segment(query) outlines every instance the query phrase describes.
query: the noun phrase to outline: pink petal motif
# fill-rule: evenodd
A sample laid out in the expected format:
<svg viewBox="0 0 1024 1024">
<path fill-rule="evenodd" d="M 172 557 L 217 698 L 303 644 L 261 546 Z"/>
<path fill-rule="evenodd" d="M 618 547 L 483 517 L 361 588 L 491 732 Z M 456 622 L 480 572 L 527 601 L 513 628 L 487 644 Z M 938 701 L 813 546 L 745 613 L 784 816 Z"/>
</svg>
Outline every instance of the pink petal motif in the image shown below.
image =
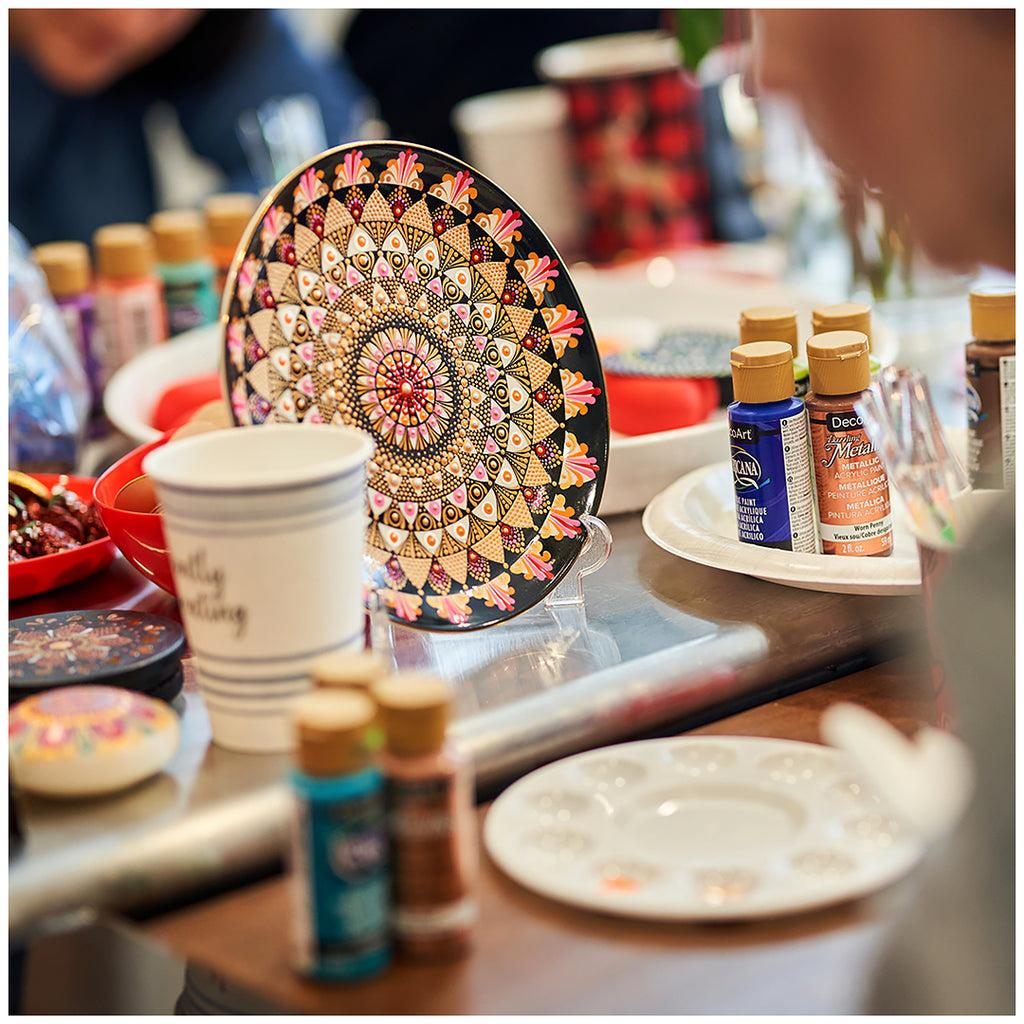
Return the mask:
<svg viewBox="0 0 1024 1024">
<path fill-rule="evenodd" d="M 572 433 L 567 432 L 566 436 L 561 473 L 558 486 L 563 489 L 570 486 L 578 486 L 589 480 L 593 480 L 600 467 L 596 459 L 586 454 L 588 449 L 587 445 L 580 443 Z"/>
<path fill-rule="evenodd" d="M 282 206 L 270 207 L 263 219 L 260 234 L 263 257 L 268 255 L 275 242 L 281 233 L 292 221 L 292 216 Z"/>
<path fill-rule="evenodd" d="M 535 253 L 530 253 L 527 259 L 515 261 L 515 266 L 530 289 L 535 301 L 539 306 L 543 303 L 545 290 L 553 290 L 555 277 L 559 276 L 558 268 L 558 261 L 546 255 L 540 257 Z"/>
<path fill-rule="evenodd" d="M 415 622 L 421 615 L 422 598 L 416 595 L 394 590 L 383 591 L 386 604 L 393 609 L 397 617 L 405 621 Z"/>
<path fill-rule="evenodd" d="M 240 376 L 233 385 L 231 393 L 231 404 L 234 417 L 238 425 L 250 425 L 251 422 L 248 409 L 245 379 Z"/>
<path fill-rule="evenodd" d="M 512 572 L 522 575 L 528 580 L 535 579 L 551 580 L 554 574 L 550 564 L 551 554 L 544 550 L 539 539 L 535 539 L 520 558 L 510 567 Z"/>
<path fill-rule="evenodd" d="M 39 736 L 39 742 L 41 746 L 49 748 L 55 748 L 63 746 L 71 737 L 72 733 L 67 727 L 58 723 L 52 723 L 42 730 Z"/>
<path fill-rule="evenodd" d="M 370 159 L 364 156 L 362 149 L 346 153 L 341 164 L 336 165 L 336 175 L 332 188 L 336 190 L 357 184 L 365 184 L 374 182 L 373 174 L 368 170 L 370 163 Z"/>
<path fill-rule="evenodd" d="M 486 607 L 496 607 L 504 611 L 511 611 L 515 605 L 513 595 L 516 591 L 511 585 L 511 578 L 509 573 L 503 573 L 493 580 L 473 588 L 471 592 L 473 597 L 483 599 Z"/>
<path fill-rule="evenodd" d="M 237 282 L 237 289 L 243 312 L 247 314 L 258 274 L 258 262 L 256 258 L 250 256 L 243 260 L 238 271 Z"/>
<path fill-rule="evenodd" d="M 96 735 L 104 739 L 111 740 L 121 737 L 126 731 L 126 722 L 122 719 L 113 719 L 113 720 L 97 722 L 92 724 L 91 729 Z"/>
<path fill-rule="evenodd" d="M 540 530 L 540 537 L 545 538 L 551 537 L 557 540 L 580 535 L 582 527 L 579 519 L 573 518 L 574 508 L 566 506 L 564 494 L 559 494 L 555 499 L 549 512 Z"/>
<path fill-rule="evenodd" d="M 380 177 L 382 183 L 401 185 L 418 190 L 423 190 L 423 182 L 418 173 L 423 170 L 423 165 L 417 162 L 418 155 L 410 149 L 406 149 L 398 157 L 388 161 L 387 167 Z"/>
<path fill-rule="evenodd" d="M 455 176 L 444 174 L 442 181 L 429 188 L 429 193 L 440 198 L 469 216 L 472 212 L 470 202 L 477 194 L 477 190 L 471 186 L 475 179 L 466 171 L 459 171 Z"/>
<path fill-rule="evenodd" d="M 515 230 L 523 225 L 519 212 L 511 209 L 503 211 L 499 208 L 495 208 L 490 214 L 480 213 L 474 218 L 475 222 L 482 227 L 509 257 L 514 256 L 515 242 L 521 239 L 521 231 Z"/>
<path fill-rule="evenodd" d="M 462 592 L 454 594 L 427 598 L 427 603 L 436 610 L 439 616 L 447 619 L 453 624 L 461 624 L 467 621 L 470 615 L 469 598 L 468 594 Z"/>
<path fill-rule="evenodd" d="M 567 416 L 572 417 L 587 411 L 586 407 L 595 403 L 596 397 L 601 394 L 601 389 L 597 387 L 581 373 L 562 368 L 560 372 L 562 384 L 564 402 Z"/>
<path fill-rule="evenodd" d="M 540 311 L 547 328 L 558 359 L 562 357 L 567 347 L 574 348 L 578 343 L 578 336 L 583 334 L 583 319 L 576 310 L 571 310 L 562 304 L 552 308 L 543 306 Z"/>
<path fill-rule="evenodd" d="M 228 350 L 232 364 L 240 374 L 244 369 L 245 323 L 239 319 L 231 319 L 228 324 L 226 332 Z"/>
<path fill-rule="evenodd" d="M 299 182 L 294 191 L 293 213 L 297 215 L 315 200 L 328 194 L 327 186 L 323 181 L 324 171 L 309 167 L 300 177 Z"/>
</svg>

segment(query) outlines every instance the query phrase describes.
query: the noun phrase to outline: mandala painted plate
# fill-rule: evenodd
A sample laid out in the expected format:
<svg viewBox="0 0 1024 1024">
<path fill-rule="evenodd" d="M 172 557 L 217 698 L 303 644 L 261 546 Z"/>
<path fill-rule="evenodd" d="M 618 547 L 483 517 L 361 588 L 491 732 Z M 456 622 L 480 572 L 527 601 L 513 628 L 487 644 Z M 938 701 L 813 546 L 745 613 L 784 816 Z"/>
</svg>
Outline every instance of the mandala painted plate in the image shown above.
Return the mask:
<svg viewBox="0 0 1024 1024">
<path fill-rule="evenodd" d="M 393 619 L 429 629 L 473 629 L 515 616 L 544 597 L 567 571 L 586 540 L 580 517 L 597 509 L 605 475 L 609 437 L 603 377 L 593 334 L 565 268 L 542 232 L 500 188 L 448 155 L 407 144 L 384 142 L 347 146 L 328 152 L 284 181 L 261 205 L 240 247 L 225 290 L 225 381 L 236 423 L 292 422 L 352 425 L 373 435 L 377 449 L 368 469 L 367 583 L 381 594 Z"/>
</svg>

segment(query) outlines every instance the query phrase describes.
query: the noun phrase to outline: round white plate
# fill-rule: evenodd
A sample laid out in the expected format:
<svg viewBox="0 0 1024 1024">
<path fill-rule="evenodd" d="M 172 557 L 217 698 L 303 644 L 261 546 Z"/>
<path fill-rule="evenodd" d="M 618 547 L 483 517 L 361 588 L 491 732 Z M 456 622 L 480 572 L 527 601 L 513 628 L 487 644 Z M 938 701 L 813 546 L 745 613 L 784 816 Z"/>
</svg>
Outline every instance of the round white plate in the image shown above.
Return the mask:
<svg viewBox="0 0 1024 1024">
<path fill-rule="evenodd" d="M 162 435 L 152 424 L 152 415 L 161 396 L 171 386 L 194 377 L 218 372 L 223 334 L 219 325 L 204 326 L 181 334 L 136 356 L 115 372 L 104 391 L 104 410 L 111 423 L 121 432 L 141 445 L 157 439 Z"/>
<path fill-rule="evenodd" d="M 557 901 L 623 916 L 675 920 L 715 920 L 763 917 L 810 909 L 866 895 L 904 875 L 921 857 L 925 844 L 860 781 L 845 754 L 830 747 L 775 739 L 718 736 L 647 740 L 587 751 L 536 770 L 506 789 L 492 806 L 483 825 L 486 849 L 503 871 L 525 887 Z"/>
<path fill-rule="evenodd" d="M 920 588 L 920 568 L 916 542 L 908 529 L 900 503 L 893 499 L 894 543 L 892 555 L 882 558 L 807 554 L 760 547 L 738 541 L 731 465 L 720 461 L 687 474 L 656 496 L 643 514 L 643 529 L 656 544 L 673 554 L 698 563 L 745 574 L 792 587 L 836 593 L 894 595 L 918 593 Z"/>
</svg>

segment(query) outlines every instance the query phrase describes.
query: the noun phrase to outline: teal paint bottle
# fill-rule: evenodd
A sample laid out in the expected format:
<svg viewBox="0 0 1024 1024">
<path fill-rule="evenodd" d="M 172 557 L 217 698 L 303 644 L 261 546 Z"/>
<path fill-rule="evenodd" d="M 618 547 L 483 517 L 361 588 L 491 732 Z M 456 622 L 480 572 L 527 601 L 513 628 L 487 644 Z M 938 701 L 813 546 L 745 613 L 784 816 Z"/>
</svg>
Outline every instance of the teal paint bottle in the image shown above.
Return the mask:
<svg viewBox="0 0 1024 1024">
<path fill-rule="evenodd" d="M 154 214 L 149 223 L 155 241 L 157 260 L 156 271 L 162 282 L 169 337 L 218 321 L 219 299 L 215 289 L 216 268 L 209 256 L 204 218 L 195 210 L 168 210 Z"/>
<path fill-rule="evenodd" d="M 293 905 L 292 958 L 294 970 L 307 977 L 325 980 L 355 980 L 378 974 L 390 961 L 390 883 L 386 802 L 383 775 L 372 762 L 366 736 L 376 713 L 375 703 L 363 694 L 345 691 L 315 690 L 296 699 L 291 712 L 296 741 L 296 764 L 290 773 L 293 812 L 291 836 Z"/>
</svg>

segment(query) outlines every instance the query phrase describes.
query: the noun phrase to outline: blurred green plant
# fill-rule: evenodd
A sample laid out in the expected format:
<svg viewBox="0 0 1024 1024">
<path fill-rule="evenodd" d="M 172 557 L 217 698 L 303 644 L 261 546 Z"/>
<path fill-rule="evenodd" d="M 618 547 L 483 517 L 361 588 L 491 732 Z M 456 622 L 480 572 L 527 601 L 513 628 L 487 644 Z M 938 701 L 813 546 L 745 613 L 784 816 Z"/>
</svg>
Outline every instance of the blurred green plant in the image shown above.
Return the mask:
<svg viewBox="0 0 1024 1024">
<path fill-rule="evenodd" d="M 693 72 L 707 53 L 721 42 L 724 30 L 724 9 L 674 9 L 673 13 L 676 29 L 676 35 L 682 49 L 682 58 L 684 66 Z"/>
</svg>

